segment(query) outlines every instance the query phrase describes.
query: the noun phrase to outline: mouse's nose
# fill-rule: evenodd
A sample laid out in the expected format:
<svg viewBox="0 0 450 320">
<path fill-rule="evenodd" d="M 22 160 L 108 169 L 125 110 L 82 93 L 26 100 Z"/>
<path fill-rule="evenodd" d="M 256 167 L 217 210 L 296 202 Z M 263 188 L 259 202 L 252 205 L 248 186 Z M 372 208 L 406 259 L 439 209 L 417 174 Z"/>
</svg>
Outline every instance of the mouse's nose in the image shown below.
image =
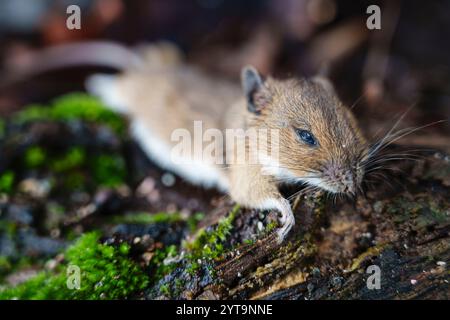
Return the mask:
<svg viewBox="0 0 450 320">
<path fill-rule="evenodd" d="M 338 186 L 337 191 L 347 193 L 354 195 L 356 194 L 356 184 L 352 170 L 347 170 L 339 166 L 331 165 L 326 168 L 325 172 L 324 172 L 333 183 Z"/>
</svg>

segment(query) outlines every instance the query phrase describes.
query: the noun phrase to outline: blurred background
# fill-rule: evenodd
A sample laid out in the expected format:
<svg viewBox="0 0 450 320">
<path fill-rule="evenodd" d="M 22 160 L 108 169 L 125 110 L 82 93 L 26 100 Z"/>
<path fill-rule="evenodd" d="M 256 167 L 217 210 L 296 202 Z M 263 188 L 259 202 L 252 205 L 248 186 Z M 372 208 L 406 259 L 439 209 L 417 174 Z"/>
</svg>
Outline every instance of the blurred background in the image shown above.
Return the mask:
<svg viewBox="0 0 450 320">
<path fill-rule="evenodd" d="M 450 118 L 450 43 L 450 21 L 448 17 L 450 5 L 449 1 L 377 1 L 303 0 L 252 0 L 248 1 L 228 0 L 150 0 L 146 1 L 106 0 L 5 0 L 0 2 L 0 60 L 3 65 L 2 78 L 9 78 L 7 63 L 35 50 L 68 42 L 94 40 L 114 40 L 129 46 L 162 40 L 172 41 L 186 54 L 187 62 L 212 73 L 237 80 L 241 66 L 250 63 L 259 68 L 262 73 L 280 76 L 310 76 L 326 69 L 342 99 L 349 105 L 355 104 L 355 112 L 370 130 L 377 131 L 380 125 L 409 106 L 414 105 L 407 118 L 416 125 Z M 55 70 L 2 85 L 0 89 L 0 115 L 4 116 L 30 102 L 44 102 L 63 93 L 82 90 L 84 77 L 100 68 L 84 67 L 73 67 Z M 66 9 L 71 3 L 81 7 L 81 30 L 67 30 L 66 25 Z M 367 7 L 374 3 L 381 7 L 381 30 L 366 29 Z M 433 132 L 449 133 L 448 123 L 427 130 Z M 441 145 L 446 141 L 430 139 L 431 143 Z"/>
<path fill-rule="evenodd" d="M 278 279 L 290 272 L 288 279 L 304 280 L 304 275 L 311 275 L 311 282 L 298 284 L 310 300 L 310 283 L 316 292 L 335 292 L 352 274 L 347 272 L 362 257 L 381 251 L 379 262 L 369 262 L 393 269 L 384 293 L 374 289 L 368 298 L 399 297 L 400 292 L 407 298 L 444 296 L 448 293 L 445 266 L 436 272 L 436 260 L 448 261 L 450 126 L 450 0 L 425 1 L 263 0 L 0 0 L 0 300 L 3 286 L 16 286 L 44 270 L 53 272 L 66 264 L 91 263 L 95 265 L 99 260 L 83 248 L 98 245 L 96 237 L 77 251 L 75 263 L 60 253 L 86 232 L 100 231 L 107 244 L 130 243 L 133 257 L 150 277 L 150 294 L 137 290 L 126 281 L 122 296 L 153 298 L 172 282 L 179 293 L 178 281 L 159 282 L 160 278 L 173 271 L 163 261 L 182 248 L 182 242 L 200 228 L 213 225 L 232 210 L 234 203 L 217 191 L 194 187 L 180 177 L 153 164 L 129 134 L 127 120 L 105 108 L 95 99 L 82 93 L 86 77 L 93 73 L 120 71 L 98 66 L 74 66 L 35 72 L 44 65 L 32 59 L 33 54 L 51 46 L 94 40 L 111 40 L 130 48 L 147 43 L 170 41 L 184 53 L 187 63 L 211 74 L 237 81 L 242 65 L 253 64 L 263 73 L 281 77 L 303 77 L 326 71 L 342 100 L 351 107 L 368 139 L 373 142 L 388 132 L 399 118 L 408 111 L 398 128 L 428 126 L 400 140 L 403 150 L 417 151 L 416 145 L 442 150 L 422 161 L 407 162 L 401 153 L 399 162 L 368 181 L 370 191 L 355 204 L 329 202 L 328 208 L 318 211 L 307 201 L 294 204 L 298 221 L 294 234 L 305 235 L 307 247 L 289 246 L 291 251 L 278 250 L 279 257 L 262 245 L 256 260 L 253 250 L 241 250 L 252 255 L 244 272 L 231 280 L 244 288 L 277 288 L 258 266 L 268 260 L 268 271 Z M 227 249 L 250 243 L 276 225 L 276 212 L 262 214 L 254 209 L 236 217 L 235 228 L 222 247 Z M 174 273 L 189 285 L 189 298 L 193 287 L 202 282 L 208 289 L 212 279 L 207 271 L 204 278 L 191 278 L 191 264 L 183 262 L 182 274 Z M 75 4 L 81 8 L 81 31 L 66 28 L 67 6 Z M 367 30 L 368 6 L 374 4 L 381 8 L 381 30 Z M 52 298 L 47 279 L 34 282 L 34 291 L 25 291 L 25 297 Z M 103 272 L 96 272 L 101 280 L 86 284 L 97 293 L 98 283 L 116 283 L 116 276 L 104 282 Z M 111 60 L 113 53 L 107 57 L 91 51 L 81 53 L 92 56 L 93 61 Z M 241 282 L 257 268 L 262 277 L 253 282 Z M 303 259 L 303 250 L 309 251 L 309 242 L 319 251 Z M 353 288 L 343 286 L 342 290 L 363 299 Z M 55 287 L 56 296 L 60 298 L 61 287 Z M 353 283 L 364 284 L 359 275 Z M 364 276 L 363 268 L 352 273 Z M 92 298 L 104 299 L 103 293 Z M 407 290 L 418 290 L 414 296 Z M 127 268 L 126 275 L 134 279 Z"/>
</svg>

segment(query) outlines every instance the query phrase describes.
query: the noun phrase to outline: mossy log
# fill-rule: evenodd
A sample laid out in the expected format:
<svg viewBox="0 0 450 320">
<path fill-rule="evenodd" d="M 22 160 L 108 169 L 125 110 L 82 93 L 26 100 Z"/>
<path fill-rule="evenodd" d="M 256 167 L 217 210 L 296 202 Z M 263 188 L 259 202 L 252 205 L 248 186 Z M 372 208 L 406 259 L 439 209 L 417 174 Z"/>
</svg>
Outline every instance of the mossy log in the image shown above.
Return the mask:
<svg viewBox="0 0 450 320">
<path fill-rule="evenodd" d="M 97 230 L 101 236 L 101 243 L 118 248 L 125 242 L 130 248 L 122 258 L 127 264 L 139 266 L 144 285 L 131 286 L 123 280 L 120 285 L 137 290 L 126 290 L 123 298 L 148 299 L 426 299 L 449 298 L 450 194 L 450 157 L 442 152 L 416 152 L 418 161 L 393 161 L 386 169 L 375 173 L 380 179 L 368 175 L 365 195 L 352 199 L 341 199 L 325 194 L 301 194 L 292 202 L 297 223 L 281 245 L 275 241 L 277 212 L 263 212 L 239 208 L 222 194 L 193 187 L 179 179 L 169 187 L 162 182 L 164 173 L 154 165 L 128 136 L 125 123 L 118 116 L 106 111 L 91 98 L 83 95 L 70 95 L 51 107 L 30 107 L 8 120 L 0 141 L 0 172 L 0 292 L 3 284 L 7 290 L 32 276 L 29 272 L 44 271 L 60 279 L 56 284 L 64 286 L 62 267 L 71 261 L 64 261 L 64 249 L 88 231 Z M 39 291 L 14 290 L 14 297 L 47 297 L 44 292 L 60 292 L 58 288 L 41 289 L 42 277 L 21 287 Z M 373 264 L 380 268 L 380 289 L 369 290 L 367 268 Z M 79 264 L 84 263 L 87 273 L 98 274 L 90 256 L 80 251 Z M 109 298 L 96 294 L 99 283 L 88 287 L 85 297 Z M 394 146 L 391 151 L 401 154 L 417 148 Z M 299 188 L 282 190 L 286 197 L 292 197 Z M 61 270 L 47 270 L 47 265 L 59 264 Z M 95 258 L 97 264 L 107 266 L 110 262 Z M 117 278 L 129 279 L 129 271 Z M 117 281 L 116 274 L 110 280 Z"/>
<path fill-rule="evenodd" d="M 399 163 L 394 165 L 405 173 L 389 180 L 393 186 L 380 182 L 367 191 L 365 198 L 361 197 L 352 204 L 347 201 L 333 201 L 321 195 L 314 195 L 302 198 L 295 211 L 297 224 L 287 240 L 278 246 L 273 233 L 263 235 L 255 241 L 236 246 L 209 269 L 214 276 L 206 280 L 202 271 L 191 277 L 189 283 L 196 279 L 200 285 L 180 287 L 169 295 L 154 295 L 150 298 L 234 299 L 448 299 L 450 295 L 448 264 L 450 260 L 450 166 L 448 156 L 441 153 L 427 154 L 426 159 L 413 163 Z M 249 233 L 249 224 L 240 220 L 258 219 L 258 212 L 240 210 L 234 223 L 242 227 L 233 229 L 230 238 L 238 242 Z M 372 274 L 366 271 L 369 265 L 378 266 L 380 271 L 380 288 L 369 289 L 367 282 Z M 162 280 L 157 286 L 174 280 L 169 277 Z M 182 266 L 177 272 L 179 277 L 184 272 Z M 265 218 L 274 214 L 270 212 Z"/>
</svg>

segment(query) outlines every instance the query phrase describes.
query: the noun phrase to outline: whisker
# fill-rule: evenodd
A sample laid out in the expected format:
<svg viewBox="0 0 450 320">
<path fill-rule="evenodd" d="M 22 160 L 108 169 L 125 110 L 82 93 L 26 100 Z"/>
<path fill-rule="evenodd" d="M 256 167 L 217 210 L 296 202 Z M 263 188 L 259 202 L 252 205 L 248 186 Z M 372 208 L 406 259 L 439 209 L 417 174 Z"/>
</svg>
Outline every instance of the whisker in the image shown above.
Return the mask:
<svg viewBox="0 0 450 320">
<path fill-rule="evenodd" d="M 351 106 L 349 109 L 352 110 L 353 110 L 353 109 L 360 101 L 366 94 L 366 91 L 364 91 L 355 101 Z"/>
<path fill-rule="evenodd" d="M 385 142 L 380 143 L 372 152 L 371 150 L 371 154 L 374 154 L 384 149 L 388 146 L 402 138 L 415 132 L 436 124 L 445 122 L 447 120 L 439 120 L 422 126 L 403 129 L 398 131 L 405 131 L 407 132 L 402 132 L 399 136 L 398 134 L 397 136 L 398 132 L 393 135 L 392 139 L 386 142 L 385 138 L 384 140 Z"/>
<path fill-rule="evenodd" d="M 378 143 L 375 144 L 382 144 L 385 140 L 397 127 L 403 119 L 410 111 L 416 104 L 415 103 L 408 107 L 408 108 L 399 118 L 394 124 L 392 127 L 382 139 L 376 142 Z"/>
<path fill-rule="evenodd" d="M 308 192 L 314 191 L 320 189 L 316 186 L 310 185 L 309 186 L 296 192 L 292 195 L 287 198 L 289 201 L 298 196 Z"/>
<path fill-rule="evenodd" d="M 376 159 L 376 161 L 372 161 L 366 164 L 366 166 L 374 165 L 375 164 L 384 163 L 390 161 L 408 160 L 409 161 L 418 161 L 424 159 L 424 157 L 411 157 L 413 156 L 407 157 L 397 157 L 393 156 L 395 157 L 388 157 L 384 158 Z"/>
</svg>

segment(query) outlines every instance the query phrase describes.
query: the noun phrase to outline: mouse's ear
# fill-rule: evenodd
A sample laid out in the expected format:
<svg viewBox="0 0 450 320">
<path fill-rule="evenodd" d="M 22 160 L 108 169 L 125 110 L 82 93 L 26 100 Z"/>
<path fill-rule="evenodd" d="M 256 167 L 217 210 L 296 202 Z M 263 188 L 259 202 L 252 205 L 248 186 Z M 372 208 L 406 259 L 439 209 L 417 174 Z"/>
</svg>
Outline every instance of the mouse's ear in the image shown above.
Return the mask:
<svg viewBox="0 0 450 320">
<path fill-rule="evenodd" d="M 253 113 L 259 114 L 260 112 L 266 104 L 262 101 L 266 99 L 261 99 L 267 92 L 264 82 L 264 80 L 260 75 L 258 71 L 252 66 L 245 66 L 241 72 L 241 80 L 242 86 L 247 103 L 248 110 Z"/>
</svg>

